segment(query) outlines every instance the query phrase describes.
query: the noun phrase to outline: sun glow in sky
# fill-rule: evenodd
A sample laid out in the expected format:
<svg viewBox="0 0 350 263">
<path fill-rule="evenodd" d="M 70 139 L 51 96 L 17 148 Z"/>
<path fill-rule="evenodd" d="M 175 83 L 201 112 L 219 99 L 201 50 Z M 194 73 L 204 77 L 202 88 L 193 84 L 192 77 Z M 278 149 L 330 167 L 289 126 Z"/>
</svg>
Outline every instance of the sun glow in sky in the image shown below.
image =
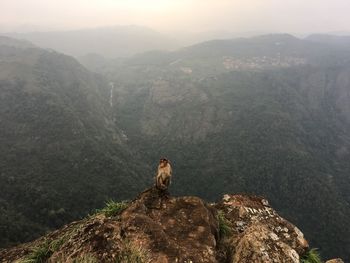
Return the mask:
<svg viewBox="0 0 350 263">
<path fill-rule="evenodd" d="M 186 1 L 180 0 L 176 1 L 170 0 L 130 0 L 124 1 L 112 0 L 108 0 L 109 4 L 112 6 L 117 7 L 121 7 L 139 10 L 146 11 L 152 11 L 161 12 L 169 10 L 180 7 L 182 5 L 186 4 Z"/>
<path fill-rule="evenodd" d="M 214 30 L 237 31 L 247 31 L 304 32 L 318 32 L 350 30 L 350 17 L 348 13 L 350 6 L 350 0 L 233 0 L 72 0 L 0 0 L 0 30 L 5 29 L 11 30 L 23 26 L 35 26 L 39 28 L 75 29 L 80 28 L 131 24 L 151 27 L 160 31 L 183 30 L 197 32 Z"/>
</svg>

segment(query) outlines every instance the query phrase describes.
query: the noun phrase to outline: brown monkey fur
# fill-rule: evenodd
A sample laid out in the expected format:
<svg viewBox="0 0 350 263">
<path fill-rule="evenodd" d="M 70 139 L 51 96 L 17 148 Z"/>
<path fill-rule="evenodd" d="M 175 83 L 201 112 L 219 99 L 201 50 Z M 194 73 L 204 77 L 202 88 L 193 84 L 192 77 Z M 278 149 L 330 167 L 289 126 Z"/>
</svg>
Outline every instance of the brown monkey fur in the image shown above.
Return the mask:
<svg viewBox="0 0 350 263">
<path fill-rule="evenodd" d="M 168 160 L 165 158 L 161 158 L 159 162 L 156 178 L 156 187 L 160 190 L 166 190 L 168 187 L 170 183 L 172 174 L 172 169 L 169 160 Z"/>
</svg>

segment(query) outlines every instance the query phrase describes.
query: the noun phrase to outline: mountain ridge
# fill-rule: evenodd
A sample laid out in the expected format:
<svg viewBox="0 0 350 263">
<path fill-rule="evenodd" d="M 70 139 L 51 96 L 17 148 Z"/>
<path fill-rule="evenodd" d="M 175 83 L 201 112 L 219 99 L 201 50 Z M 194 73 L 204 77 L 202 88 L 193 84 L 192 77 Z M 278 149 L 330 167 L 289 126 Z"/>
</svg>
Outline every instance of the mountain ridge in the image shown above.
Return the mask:
<svg viewBox="0 0 350 263">
<path fill-rule="evenodd" d="M 61 31 L 35 32 L 27 33 L 7 33 L 6 36 L 19 39 L 25 39 L 42 48 L 52 49 L 62 53 L 76 57 L 84 56 L 93 53 L 95 53 L 107 58 L 111 58 L 124 57 L 150 50 L 161 49 L 173 49 L 177 47 L 176 41 L 147 27 L 135 26 L 119 26 L 101 27 L 88 29 Z"/>
</svg>

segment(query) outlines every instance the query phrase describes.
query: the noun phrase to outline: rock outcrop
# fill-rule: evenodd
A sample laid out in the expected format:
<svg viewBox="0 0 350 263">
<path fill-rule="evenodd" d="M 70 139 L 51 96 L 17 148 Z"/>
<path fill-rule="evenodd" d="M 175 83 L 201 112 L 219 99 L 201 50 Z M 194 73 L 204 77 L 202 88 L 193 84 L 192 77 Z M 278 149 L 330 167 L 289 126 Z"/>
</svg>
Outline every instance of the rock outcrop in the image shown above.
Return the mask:
<svg viewBox="0 0 350 263">
<path fill-rule="evenodd" d="M 197 197 L 173 197 L 156 189 L 152 188 L 142 193 L 134 200 L 128 203 L 123 210 L 113 215 L 102 213 L 98 213 L 83 220 L 72 223 L 35 241 L 12 248 L 0 250 L 1 262 L 20 262 L 25 259 L 42 256 L 43 262 L 145 262 L 164 263 L 168 262 L 193 263 L 212 263 L 217 262 L 244 263 L 259 262 L 263 263 L 274 262 L 299 263 L 300 256 L 306 253 L 308 244 L 300 230 L 295 226 L 281 217 L 271 208 L 266 199 L 257 196 L 241 195 L 226 195 L 217 203 L 207 203 Z"/>
<path fill-rule="evenodd" d="M 274 262 L 299 263 L 300 259 L 299 255 L 304 254 L 308 247 L 308 243 L 305 239 L 301 231 L 295 226 L 278 215 L 270 206 L 267 200 L 259 197 L 239 195 L 225 195 L 222 200 L 215 206 L 218 210 L 223 211 L 226 219 L 230 222 L 231 228 L 231 233 L 225 242 L 230 251 L 228 251 L 232 256 L 228 262 L 236 263 L 241 262 L 265 262 L 263 263 Z"/>
<path fill-rule="evenodd" d="M 325 262 L 327 263 L 344 263 L 344 261 L 342 259 L 338 258 L 336 259 L 332 259 Z"/>
</svg>

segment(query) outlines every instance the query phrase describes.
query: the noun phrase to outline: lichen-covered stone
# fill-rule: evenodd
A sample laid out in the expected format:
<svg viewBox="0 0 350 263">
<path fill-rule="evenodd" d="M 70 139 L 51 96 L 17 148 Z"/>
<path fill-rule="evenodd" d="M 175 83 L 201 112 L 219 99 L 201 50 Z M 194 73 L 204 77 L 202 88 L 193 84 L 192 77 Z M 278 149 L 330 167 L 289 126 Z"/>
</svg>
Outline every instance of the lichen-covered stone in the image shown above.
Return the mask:
<svg viewBox="0 0 350 263">
<path fill-rule="evenodd" d="M 344 263 L 344 261 L 342 259 L 338 258 L 334 259 L 332 259 L 325 262 L 327 263 Z"/>
<path fill-rule="evenodd" d="M 232 256 L 230 262 L 235 263 L 246 263 L 257 262 L 265 263 L 272 262 L 299 263 L 299 254 L 303 254 L 308 247 L 308 243 L 303 236 L 302 232 L 296 227 L 289 222 L 278 215 L 270 206 L 267 200 L 260 197 L 244 195 L 225 195 L 219 203 L 215 205 L 216 208 L 223 211 L 227 220 L 231 222 L 232 228 L 231 236 L 226 240 L 227 246 Z"/>
</svg>

